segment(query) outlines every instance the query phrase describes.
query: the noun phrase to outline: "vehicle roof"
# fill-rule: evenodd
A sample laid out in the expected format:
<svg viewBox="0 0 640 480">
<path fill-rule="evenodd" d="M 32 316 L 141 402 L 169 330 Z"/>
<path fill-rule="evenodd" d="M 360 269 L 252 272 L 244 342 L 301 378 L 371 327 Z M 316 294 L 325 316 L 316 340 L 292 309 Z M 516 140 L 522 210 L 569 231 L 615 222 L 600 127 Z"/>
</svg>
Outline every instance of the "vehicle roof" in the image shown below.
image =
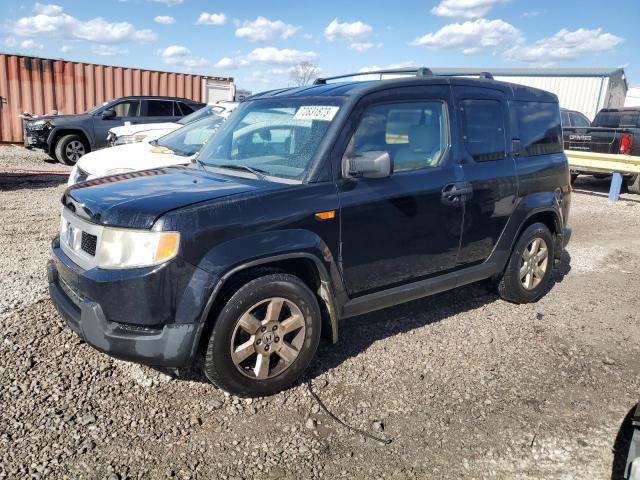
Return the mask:
<svg viewBox="0 0 640 480">
<path fill-rule="evenodd" d="M 403 87 L 438 85 L 446 84 L 460 86 L 479 87 L 497 89 L 505 93 L 507 98 L 515 100 L 557 103 L 557 96 L 549 92 L 531 87 L 483 78 L 452 77 L 435 75 L 431 77 L 421 77 L 409 76 L 391 79 L 375 80 L 348 81 L 278 89 L 257 93 L 246 100 L 286 98 L 317 97 L 334 97 L 338 96 L 349 97 L 358 97 L 378 91 Z"/>
<path fill-rule="evenodd" d="M 622 113 L 627 112 L 640 112 L 640 107 L 622 107 L 620 108 L 605 108 L 601 109 L 598 113 L 603 112 L 614 113 L 618 112 Z"/>
<path fill-rule="evenodd" d="M 168 100 L 181 101 L 191 103 L 203 103 L 198 101 L 182 97 L 168 96 L 146 95 L 128 95 L 126 96 L 118 97 L 111 100 L 111 101 L 125 99 L 155 99 Z"/>
</svg>

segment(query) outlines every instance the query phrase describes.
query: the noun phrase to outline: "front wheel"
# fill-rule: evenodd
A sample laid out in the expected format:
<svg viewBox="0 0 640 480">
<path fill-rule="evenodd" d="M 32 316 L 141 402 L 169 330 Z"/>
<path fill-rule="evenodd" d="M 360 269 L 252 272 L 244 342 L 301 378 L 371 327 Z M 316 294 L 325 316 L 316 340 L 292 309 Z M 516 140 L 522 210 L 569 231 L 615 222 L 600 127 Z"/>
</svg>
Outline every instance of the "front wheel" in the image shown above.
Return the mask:
<svg viewBox="0 0 640 480">
<path fill-rule="evenodd" d="M 627 180 L 627 189 L 629 193 L 638 194 L 640 194 L 640 175 L 634 175 Z"/>
<path fill-rule="evenodd" d="M 79 159 L 90 150 L 82 138 L 79 135 L 71 134 L 70 135 L 66 135 L 60 138 L 56 144 L 55 149 L 55 155 L 59 162 L 72 166 L 76 164 Z"/>
<path fill-rule="evenodd" d="M 543 296 L 550 281 L 554 259 L 554 240 L 547 226 L 541 223 L 533 223 L 520 236 L 512 253 L 508 263 L 498 283 L 498 290 L 501 297 L 506 300 L 515 303 L 533 303 Z"/>
<path fill-rule="evenodd" d="M 231 297 L 218 316 L 207 345 L 204 361 L 204 373 L 211 382 L 230 393 L 242 396 L 261 396 L 274 394 L 291 384 L 301 376 L 315 354 L 320 339 L 321 315 L 316 298 L 309 288 L 297 277 L 287 274 L 274 274 L 257 278 L 244 285 Z"/>
</svg>

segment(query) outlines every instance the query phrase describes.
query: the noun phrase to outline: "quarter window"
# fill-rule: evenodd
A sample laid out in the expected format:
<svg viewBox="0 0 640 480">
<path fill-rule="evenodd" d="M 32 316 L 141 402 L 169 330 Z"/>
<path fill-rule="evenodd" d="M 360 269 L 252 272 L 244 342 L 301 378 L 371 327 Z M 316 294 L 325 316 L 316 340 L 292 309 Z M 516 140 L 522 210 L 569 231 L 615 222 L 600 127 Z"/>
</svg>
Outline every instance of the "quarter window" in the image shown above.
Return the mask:
<svg viewBox="0 0 640 480">
<path fill-rule="evenodd" d="M 154 100 L 148 100 L 147 103 L 147 116 L 172 116 L 175 114 L 173 112 L 174 102 L 170 101 Z"/>
<path fill-rule="evenodd" d="M 518 122 L 519 136 L 522 150 L 521 153 L 527 156 L 534 156 L 562 152 L 563 148 L 561 123 L 558 105 L 554 103 L 530 102 L 515 101 L 513 104 L 515 109 Z"/>
<path fill-rule="evenodd" d="M 460 102 L 463 134 L 463 139 L 467 150 L 474 160 L 479 162 L 500 160 L 506 157 L 506 145 L 503 109 L 501 103 L 495 100 L 477 100 L 464 100 Z"/>
<path fill-rule="evenodd" d="M 345 155 L 351 157 L 360 155 L 368 151 L 379 151 L 388 152 L 394 162 L 394 171 L 404 171 L 437 166 L 440 162 L 448 144 L 448 122 L 445 104 L 439 101 L 424 101 L 426 102 L 395 103 L 372 106 L 366 110 L 359 125 L 350 141 Z"/>
</svg>

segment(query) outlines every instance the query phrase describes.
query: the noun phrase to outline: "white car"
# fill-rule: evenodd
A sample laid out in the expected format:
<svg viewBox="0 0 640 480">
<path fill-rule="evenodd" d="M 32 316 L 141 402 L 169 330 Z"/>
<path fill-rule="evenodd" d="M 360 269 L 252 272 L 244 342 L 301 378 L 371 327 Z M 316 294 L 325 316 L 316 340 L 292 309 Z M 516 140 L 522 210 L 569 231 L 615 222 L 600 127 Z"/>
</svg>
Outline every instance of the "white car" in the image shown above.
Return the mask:
<svg viewBox="0 0 640 480">
<path fill-rule="evenodd" d="M 221 101 L 215 104 L 208 105 L 184 117 L 176 122 L 157 123 L 132 124 L 115 127 L 109 130 L 107 137 L 107 146 L 115 146 L 153 140 L 161 137 L 175 130 L 207 116 L 212 115 L 217 115 L 227 118 L 234 109 L 238 106 L 238 102 L 225 101 Z"/>
<path fill-rule="evenodd" d="M 181 164 L 188 164 L 216 131 L 226 118 L 218 115 L 210 115 L 180 128 L 157 139 L 98 150 L 85 155 L 76 163 L 68 179 L 68 186 L 105 176 Z"/>
</svg>

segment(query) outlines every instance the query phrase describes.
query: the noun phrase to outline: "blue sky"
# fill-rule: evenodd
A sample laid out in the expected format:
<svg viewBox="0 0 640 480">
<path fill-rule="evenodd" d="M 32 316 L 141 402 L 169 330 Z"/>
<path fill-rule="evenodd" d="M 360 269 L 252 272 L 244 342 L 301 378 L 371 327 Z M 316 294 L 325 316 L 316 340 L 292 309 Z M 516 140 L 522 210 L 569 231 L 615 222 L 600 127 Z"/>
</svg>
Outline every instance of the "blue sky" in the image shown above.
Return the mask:
<svg viewBox="0 0 640 480">
<path fill-rule="evenodd" d="M 587 0 L 425 0 L 363 1 L 327 0 L 316 2 L 273 0 L 212 1 L 192 0 L 60 0 L 37 2 L 0 0 L 3 19 L 0 23 L 0 51 L 99 63 L 234 77 L 239 87 L 257 91 L 290 84 L 289 69 L 297 63 L 306 60 L 318 65 L 323 75 L 338 74 L 376 67 L 415 65 L 438 67 L 624 67 L 631 85 L 640 85 L 640 64 L 636 58 L 639 39 L 640 0 L 597 1 Z"/>
</svg>

